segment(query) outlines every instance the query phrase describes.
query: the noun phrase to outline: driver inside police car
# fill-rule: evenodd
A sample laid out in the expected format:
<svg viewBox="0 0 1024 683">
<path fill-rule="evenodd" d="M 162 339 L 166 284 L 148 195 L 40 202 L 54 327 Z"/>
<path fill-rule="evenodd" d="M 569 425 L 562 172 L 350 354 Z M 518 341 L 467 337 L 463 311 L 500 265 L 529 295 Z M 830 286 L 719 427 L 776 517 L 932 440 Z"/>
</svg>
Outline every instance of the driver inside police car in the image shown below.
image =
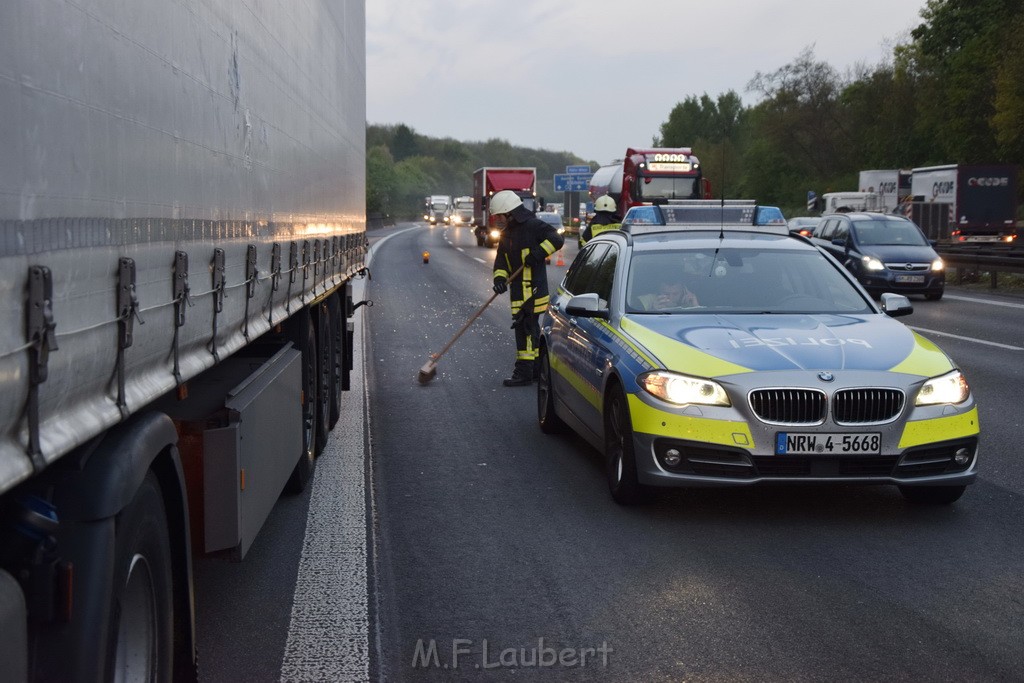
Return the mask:
<svg viewBox="0 0 1024 683">
<path fill-rule="evenodd" d="M 641 295 L 639 300 L 645 311 L 654 311 L 681 308 L 692 308 L 700 305 L 697 297 L 684 283 L 680 276 L 666 273 L 659 279 L 656 291 Z"/>
</svg>

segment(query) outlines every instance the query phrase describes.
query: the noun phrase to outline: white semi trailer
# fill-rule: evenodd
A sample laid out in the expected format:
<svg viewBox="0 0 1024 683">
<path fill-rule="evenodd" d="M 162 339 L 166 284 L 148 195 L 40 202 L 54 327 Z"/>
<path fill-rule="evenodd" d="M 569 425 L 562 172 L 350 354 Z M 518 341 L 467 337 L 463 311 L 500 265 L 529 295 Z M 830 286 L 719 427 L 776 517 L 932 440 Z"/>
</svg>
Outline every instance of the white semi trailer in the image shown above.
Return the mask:
<svg viewBox="0 0 1024 683">
<path fill-rule="evenodd" d="M 190 680 L 196 678 L 191 557 L 215 551 L 241 560 L 280 493 L 304 488 L 329 431 L 343 410 L 352 355 L 352 280 L 365 272 L 365 1 L 253 2 L 239 0 L 96 2 L 5 0 L 0 8 L 0 603 L 0 679 L 14 681 Z"/>
</svg>

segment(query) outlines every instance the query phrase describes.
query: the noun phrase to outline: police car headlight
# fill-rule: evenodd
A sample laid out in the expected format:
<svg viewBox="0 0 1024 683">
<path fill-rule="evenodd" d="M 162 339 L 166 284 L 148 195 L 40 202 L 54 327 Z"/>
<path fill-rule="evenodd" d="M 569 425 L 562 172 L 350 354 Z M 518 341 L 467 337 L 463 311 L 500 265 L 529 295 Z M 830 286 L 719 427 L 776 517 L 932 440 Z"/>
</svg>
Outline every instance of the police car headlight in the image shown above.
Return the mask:
<svg viewBox="0 0 1024 683">
<path fill-rule="evenodd" d="M 941 272 L 944 268 L 944 263 L 942 259 L 938 258 L 932 262 L 931 267 L 932 272 Z"/>
<path fill-rule="evenodd" d="M 870 271 L 880 271 L 885 269 L 884 264 L 880 260 L 875 257 L 869 256 L 864 256 L 862 259 L 865 268 Z"/>
<path fill-rule="evenodd" d="M 923 384 L 915 401 L 915 405 L 957 404 L 965 402 L 971 393 L 966 379 L 958 369 L 944 375 L 930 379 Z"/>
<path fill-rule="evenodd" d="M 638 382 L 648 393 L 664 401 L 677 405 L 687 405 L 691 404 L 721 406 L 730 406 L 731 403 L 727 394 L 719 384 L 710 380 L 691 377 L 666 371 L 652 371 L 638 376 Z"/>
</svg>

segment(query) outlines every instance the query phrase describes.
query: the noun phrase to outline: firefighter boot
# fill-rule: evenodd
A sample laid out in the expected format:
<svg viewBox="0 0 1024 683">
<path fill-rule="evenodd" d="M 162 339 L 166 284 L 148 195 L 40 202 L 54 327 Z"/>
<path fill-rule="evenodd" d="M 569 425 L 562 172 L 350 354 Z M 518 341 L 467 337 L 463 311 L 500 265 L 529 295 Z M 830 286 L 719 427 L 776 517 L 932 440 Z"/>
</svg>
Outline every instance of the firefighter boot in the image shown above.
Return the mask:
<svg viewBox="0 0 1024 683">
<path fill-rule="evenodd" d="M 534 363 L 531 361 L 517 361 L 515 365 L 514 370 L 511 377 L 503 380 L 503 385 L 507 387 L 525 386 L 532 385 L 533 381 L 533 367 Z"/>
</svg>

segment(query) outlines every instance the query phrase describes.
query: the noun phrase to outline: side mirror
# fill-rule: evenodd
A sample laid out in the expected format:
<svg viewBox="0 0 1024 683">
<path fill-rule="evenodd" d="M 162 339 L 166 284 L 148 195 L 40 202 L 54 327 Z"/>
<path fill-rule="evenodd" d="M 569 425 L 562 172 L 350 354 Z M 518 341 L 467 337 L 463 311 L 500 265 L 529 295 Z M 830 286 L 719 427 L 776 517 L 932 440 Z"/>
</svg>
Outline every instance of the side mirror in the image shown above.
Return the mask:
<svg viewBox="0 0 1024 683">
<path fill-rule="evenodd" d="M 892 293 L 883 293 L 880 298 L 882 311 L 887 315 L 894 318 L 909 315 L 913 312 L 913 307 L 909 299 L 905 296 Z"/>
<path fill-rule="evenodd" d="M 847 245 L 847 240 L 843 238 L 831 239 L 831 243 L 836 246 L 845 248 Z"/>
<path fill-rule="evenodd" d="M 573 316 L 591 318 L 609 318 L 609 311 L 606 303 L 602 301 L 596 293 L 587 293 L 574 296 L 567 302 L 565 310 L 568 315 Z"/>
</svg>

